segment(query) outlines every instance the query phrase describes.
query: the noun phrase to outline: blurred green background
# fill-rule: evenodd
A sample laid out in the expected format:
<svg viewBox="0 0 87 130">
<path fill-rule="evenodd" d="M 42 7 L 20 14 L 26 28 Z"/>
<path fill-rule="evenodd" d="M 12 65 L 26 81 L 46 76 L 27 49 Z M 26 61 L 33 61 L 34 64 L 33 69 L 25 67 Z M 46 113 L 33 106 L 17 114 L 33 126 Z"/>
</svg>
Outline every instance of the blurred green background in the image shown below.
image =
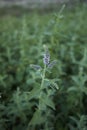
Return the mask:
<svg viewBox="0 0 87 130">
<path fill-rule="evenodd" d="M 48 76 L 51 78 L 55 78 L 55 77 L 59 79 L 58 86 L 59 84 L 59 89 L 54 96 L 54 101 L 56 108 L 55 112 L 53 113 L 54 117 L 54 122 L 52 122 L 55 130 L 87 130 L 87 87 L 87 5 L 82 1 L 74 1 L 77 3 L 66 3 L 63 10 L 64 4 L 53 6 L 51 4 L 50 8 L 36 8 L 32 9 L 16 6 L 0 8 L 0 130 L 25 130 L 30 119 L 34 112 L 32 109 L 33 103 L 29 103 L 26 94 L 26 101 L 24 95 L 26 91 L 30 91 L 32 87 L 36 85 L 34 71 L 30 68 L 30 64 L 41 64 L 42 66 L 42 62 L 43 44 L 47 45 L 50 51 L 52 58 L 57 60 L 57 66 L 53 69 L 53 73 Z M 21 91 L 21 95 L 18 91 L 18 87 Z M 38 127 L 34 130 L 41 130 Z"/>
</svg>

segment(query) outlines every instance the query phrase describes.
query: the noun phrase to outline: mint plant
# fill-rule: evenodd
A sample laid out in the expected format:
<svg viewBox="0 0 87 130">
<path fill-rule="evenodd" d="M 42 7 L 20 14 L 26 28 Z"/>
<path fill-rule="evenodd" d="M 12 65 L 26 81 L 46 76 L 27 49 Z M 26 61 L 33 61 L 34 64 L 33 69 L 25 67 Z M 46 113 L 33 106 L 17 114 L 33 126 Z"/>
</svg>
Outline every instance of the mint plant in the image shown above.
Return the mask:
<svg viewBox="0 0 87 130">
<path fill-rule="evenodd" d="M 36 70 L 36 71 L 40 73 L 39 74 L 41 79 L 41 82 L 37 85 L 39 86 L 34 86 L 37 88 L 33 88 L 33 90 L 29 92 L 33 94 L 34 94 L 33 97 L 34 100 L 35 98 L 37 102 L 35 103 L 36 105 L 35 111 L 31 119 L 31 120 L 28 125 L 27 130 L 28 130 L 32 127 L 36 127 L 34 126 L 39 125 L 39 128 L 47 130 L 54 129 L 52 125 L 51 119 L 52 121 L 53 116 L 52 115 L 54 109 L 55 111 L 55 105 L 53 101 L 53 98 L 55 93 L 58 88 L 58 86 L 56 82 L 57 82 L 57 79 L 50 79 L 46 78 L 46 74 L 47 72 L 49 73 L 56 63 L 56 60 L 52 60 L 54 61 L 50 62 L 50 54 L 47 47 L 45 46 L 44 45 L 45 52 L 43 56 L 43 62 L 44 66 L 42 69 L 42 67 L 38 65 L 33 65 L 32 63 L 31 67 Z"/>
<path fill-rule="evenodd" d="M 11 17 L 4 15 L 7 17 L 2 17 L 2 10 L 1 8 L 0 31 L 0 130 L 52 130 L 87 130 L 87 68 L 87 27 L 86 29 L 87 19 L 86 15 L 87 13 L 87 5 L 85 4 L 78 7 L 74 5 L 74 8 L 67 8 L 68 6 L 62 11 L 64 7 L 59 11 L 53 11 L 48 13 L 48 11 L 42 13 L 37 12 L 23 13 L 19 17 L 15 17 L 13 14 Z M 52 55 L 50 57 L 49 51 L 45 45 L 45 52 L 43 55 L 43 61 L 41 57 L 42 53 L 42 45 L 45 43 L 50 49 Z M 51 62 L 51 57 L 55 57 L 52 59 L 58 59 L 57 64 L 54 68 L 53 66 L 56 62 L 55 60 Z M 42 79 L 44 71 L 44 67 L 45 69 L 45 73 L 42 85 Z M 57 82 L 60 87 L 59 91 L 58 89 Z M 29 64 L 33 64 L 30 66 L 33 68 L 30 68 Z M 58 79 L 53 79 L 56 77 Z M 46 63 L 46 69 L 45 67 Z"/>
</svg>

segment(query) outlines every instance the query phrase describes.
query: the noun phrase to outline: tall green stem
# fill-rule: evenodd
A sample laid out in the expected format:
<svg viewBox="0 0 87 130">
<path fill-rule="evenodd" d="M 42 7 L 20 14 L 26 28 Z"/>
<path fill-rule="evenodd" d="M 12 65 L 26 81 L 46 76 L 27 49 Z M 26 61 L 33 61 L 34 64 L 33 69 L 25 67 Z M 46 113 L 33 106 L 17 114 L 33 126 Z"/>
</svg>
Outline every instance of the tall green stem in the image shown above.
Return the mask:
<svg viewBox="0 0 87 130">
<path fill-rule="evenodd" d="M 43 88 L 45 75 L 46 69 L 46 65 L 44 65 L 44 68 L 42 77 L 41 88 L 40 86 L 41 90 Z"/>
<path fill-rule="evenodd" d="M 45 76 L 46 70 L 46 65 L 44 65 L 44 70 L 43 71 L 41 84 L 40 90 L 39 101 L 39 107 L 38 107 L 40 110 L 40 103 L 42 92 L 42 88 L 43 90 Z"/>
</svg>

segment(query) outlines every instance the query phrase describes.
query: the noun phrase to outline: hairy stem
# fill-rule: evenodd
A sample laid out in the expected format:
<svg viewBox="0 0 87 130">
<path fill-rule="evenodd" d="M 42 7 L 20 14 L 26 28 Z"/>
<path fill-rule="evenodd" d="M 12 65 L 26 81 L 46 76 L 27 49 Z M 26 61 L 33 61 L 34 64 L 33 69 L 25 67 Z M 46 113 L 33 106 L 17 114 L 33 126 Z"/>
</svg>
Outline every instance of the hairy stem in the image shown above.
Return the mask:
<svg viewBox="0 0 87 130">
<path fill-rule="evenodd" d="M 45 75 L 46 69 L 46 65 L 44 65 L 44 68 L 42 77 L 41 88 L 40 86 L 41 90 L 43 88 Z"/>
<path fill-rule="evenodd" d="M 45 76 L 46 70 L 46 65 L 44 65 L 44 70 L 43 71 L 41 84 L 40 91 L 39 100 L 39 104 L 38 108 L 40 109 L 40 101 L 42 93 L 42 88 L 43 90 Z"/>
</svg>

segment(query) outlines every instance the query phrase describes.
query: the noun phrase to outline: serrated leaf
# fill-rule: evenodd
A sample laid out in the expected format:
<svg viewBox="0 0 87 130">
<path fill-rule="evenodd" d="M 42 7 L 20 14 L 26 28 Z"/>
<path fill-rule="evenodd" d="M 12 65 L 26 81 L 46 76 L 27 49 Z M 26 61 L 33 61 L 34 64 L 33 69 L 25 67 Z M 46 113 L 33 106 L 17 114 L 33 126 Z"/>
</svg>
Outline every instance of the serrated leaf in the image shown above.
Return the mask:
<svg viewBox="0 0 87 130">
<path fill-rule="evenodd" d="M 36 111 L 33 116 L 29 124 L 30 125 L 37 125 L 38 123 L 38 125 L 42 123 L 44 123 L 45 119 L 44 115 L 43 117 L 40 110 L 39 109 L 37 110 Z"/>
<path fill-rule="evenodd" d="M 48 98 L 46 102 L 46 105 L 50 107 L 54 110 L 55 110 L 55 105 L 53 101 L 49 98 Z"/>
<path fill-rule="evenodd" d="M 49 86 L 53 86 L 57 89 L 59 89 L 58 84 L 54 81 L 59 81 L 57 79 L 53 80 L 45 79 L 44 82 L 45 80 L 44 87 L 45 88 Z"/>
<path fill-rule="evenodd" d="M 41 101 L 47 106 L 53 109 L 54 111 L 55 109 L 55 105 L 51 98 L 49 96 L 45 95 L 43 97 L 42 95 Z"/>
<path fill-rule="evenodd" d="M 38 98 L 40 93 L 40 87 L 38 86 L 39 87 L 34 87 L 29 93 L 29 97 L 28 95 L 29 100 L 33 99 L 34 98 Z"/>
<path fill-rule="evenodd" d="M 56 84 L 58 83 L 53 82 L 52 85 L 57 89 L 59 89 L 58 85 Z"/>
</svg>

